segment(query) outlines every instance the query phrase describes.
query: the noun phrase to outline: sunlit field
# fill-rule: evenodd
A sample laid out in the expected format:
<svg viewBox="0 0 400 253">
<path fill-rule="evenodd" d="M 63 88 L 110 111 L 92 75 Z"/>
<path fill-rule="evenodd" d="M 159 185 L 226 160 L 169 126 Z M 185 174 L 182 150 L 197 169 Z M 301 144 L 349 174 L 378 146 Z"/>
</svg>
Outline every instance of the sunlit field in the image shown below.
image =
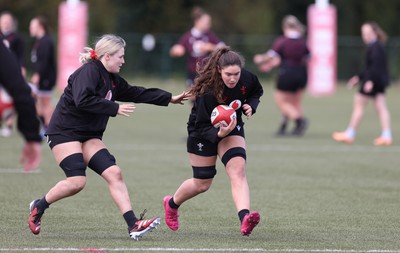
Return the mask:
<svg viewBox="0 0 400 253">
<path fill-rule="evenodd" d="M 210 190 L 180 207 L 180 228 L 175 233 L 164 224 L 162 200 L 165 195 L 174 193 L 181 182 L 193 174 L 186 153 L 186 124 L 191 104 L 162 107 L 138 104 L 136 110 L 129 118 L 121 117 L 111 118 L 104 140 L 120 166 L 131 196 L 134 210 L 137 215 L 144 209 L 148 210 L 147 217 L 159 216 L 163 219 L 160 228 L 136 241 L 129 238 L 124 220 L 109 196 L 107 187 L 102 178 L 89 170 L 87 187 L 76 196 L 55 203 L 47 210 L 42 219 L 42 232 L 36 236 L 31 233 L 27 224 L 29 202 L 35 198 L 42 197 L 55 183 L 64 178 L 64 174 L 55 162 L 47 145 L 43 142 L 43 161 L 37 173 L 23 174 L 18 163 L 22 140 L 15 131 L 12 138 L 0 138 L 0 251 L 39 251 L 43 252 L 64 251 L 102 252 L 123 251 L 166 252 L 170 251 L 199 252 L 360 252 L 400 252 L 400 148 L 399 144 L 400 108 L 400 86 L 393 86 L 388 91 L 388 102 L 392 117 L 392 124 L 395 143 L 390 147 L 375 147 L 372 140 L 380 134 L 379 121 L 372 104 L 368 107 L 354 145 L 335 143 L 331 138 L 332 131 L 345 130 L 350 117 L 353 92 L 340 86 L 333 96 L 319 98 L 306 96 L 304 102 L 306 114 L 311 124 L 304 137 L 292 137 L 278 138 L 274 136 L 280 117 L 272 96 L 273 87 L 271 82 L 263 82 L 265 92 L 257 112 L 251 119 L 245 122 L 247 146 L 247 174 L 251 190 L 251 209 L 260 211 L 261 221 L 249 237 L 241 237 L 238 217 L 231 198 L 229 181 L 221 162 L 217 164 L 218 173 Z M 184 89 L 184 80 L 162 81 L 154 79 L 131 80 L 133 84 L 149 87 L 160 87 L 178 94 Z"/>
</svg>

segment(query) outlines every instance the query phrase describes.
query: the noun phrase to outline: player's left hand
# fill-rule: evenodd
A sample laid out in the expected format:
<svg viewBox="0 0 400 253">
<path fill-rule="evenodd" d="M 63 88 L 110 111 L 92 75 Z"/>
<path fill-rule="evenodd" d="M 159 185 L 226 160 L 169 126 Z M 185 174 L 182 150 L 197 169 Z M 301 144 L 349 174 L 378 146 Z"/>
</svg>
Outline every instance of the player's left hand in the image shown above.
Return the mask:
<svg viewBox="0 0 400 253">
<path fill-rule="evenodd" d="M 178 95 L 172 96 L 171 99 L 170 103 L 177 104 L 183 104 L 181 105 L 185 104 L 183 102 L 188 100 L 192 96 L 189 91 L 188 93 L 187 91 L 185 92 L 184 92 Z"/>
<path fill-rule="evenodd" d="M 250 105 L 246 104 L 245 103 L 242 107 L 243 111 L 247 118 L 248 120 L 252 115 L 252 107 Z"/>
</svg>

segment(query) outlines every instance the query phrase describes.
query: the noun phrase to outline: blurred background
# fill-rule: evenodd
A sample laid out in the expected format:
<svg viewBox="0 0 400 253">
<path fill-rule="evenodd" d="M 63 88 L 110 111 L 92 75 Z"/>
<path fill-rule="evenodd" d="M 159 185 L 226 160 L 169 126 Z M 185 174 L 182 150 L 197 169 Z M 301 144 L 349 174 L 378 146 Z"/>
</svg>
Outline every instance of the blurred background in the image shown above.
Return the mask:
<svg viewBox="0 0 400 253">
<path fill-rule="evenodd" d="M 303 23 L 307 25 L 307 8 L 316 1 L 308 0 L 171 0 L 166 1 L 158 0 L 85 0 L 89 7 L 88 28 L 88 42 L 92 44 L 96 37 L 105 33 L 116 33 L 125 39 L 128 44 L 126 51 L 126 61 L 121 74 L 131 76 L 150 76 L 165 79 L 185 76 L 185 58 L 170 58 L 168 53 L 170 48 L 179 38 L 183 33 L 192 27 L 191 10 L 194 6 L 200 6 L 207 10 L 213 18 L 213 30 L 225 43 L 243 54 L 247 60 L 246 67 L 253 71 L 257 69 L 252 62 L 253 54 L 266 51 L 277 36 L 281 34 L 281 21 L 283 16 L 290 14 L 297 16 Z M 372 20 L 378 22 L 388 35 L 389 39 L 386 45 L 388 53 L 392 80 L 396 80 L 400 71 L 399 60 L 400 36 L 400 27 L 398 23 L 398 13 L 400 13 L 400 0 L 332 0 L 329 2 L 337 7 L 337 75 L 339 80 L 346 79 L 357 73 L 363 62 L 364 48 L 360 35 L 360 27 L 363 22 Z M 37 15 L 43 15 L 49 19 L 53 37 L 57 42 L 58 18 L 58 11 L 61 0 L 0 0 L 0 11 L 11 11 L 19 21 L 18 30 L 27 41 L 27 58 L 33 41 L 29 36 L 28 29 L 30 19 Z M 153 50 L 147 51 L 142 48 L 142 39 L 145 34 L 153 34 L 157 42 Z M 263 75 L 268 79 L 273 73 Z"/>
</svg>

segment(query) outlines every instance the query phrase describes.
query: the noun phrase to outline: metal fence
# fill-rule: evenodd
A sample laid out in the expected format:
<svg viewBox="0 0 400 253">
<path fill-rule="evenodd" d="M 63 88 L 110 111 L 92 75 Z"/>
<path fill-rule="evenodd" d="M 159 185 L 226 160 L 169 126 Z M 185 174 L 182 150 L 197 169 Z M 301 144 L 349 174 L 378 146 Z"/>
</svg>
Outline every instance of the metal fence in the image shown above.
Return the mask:
<svg viewBox="0 0 400 253">
<path fill-rule="evenodd" d="M 154 49 L 151 51 L 145 51 L 142 47 L 142 39 L 145 34 L 132 33 L 127 34 L 119 34 L 127 41 L 126 56 L 126 62 L 123 68 L 122 73 L 129 76 L 150 76 L 165 79 L 173 77 L 185 77 L 185 57 L 179 58 L 171 58 L 169 55 L 169 50 L 174 43 L 179 39 L 180 35 L 176 34 L 155 34 L 156 42 Z M 360 37 L 342 36 L 338 36 L 338 56 L 337 67 L 338 79 L 342 80 L 347 79 L 356 73 L 362 68 L 364 59 L 365 47 Z M 229 35 L 219 34 L 221 39 L 235 50 L 240 52 L 246 60 L 246 68 L 256 72 L 258 71 L 252 60 L 254 54 L 265 52 L 272 44 L 277 35 Z M 392 79 L 397 79 L 399 72 L 399 60 L 400 38 L 390 38 L 386 45 L 390 71 Z M 273 74 L 263 74 L 263 77 L 269 78 Z"/>
</svg>

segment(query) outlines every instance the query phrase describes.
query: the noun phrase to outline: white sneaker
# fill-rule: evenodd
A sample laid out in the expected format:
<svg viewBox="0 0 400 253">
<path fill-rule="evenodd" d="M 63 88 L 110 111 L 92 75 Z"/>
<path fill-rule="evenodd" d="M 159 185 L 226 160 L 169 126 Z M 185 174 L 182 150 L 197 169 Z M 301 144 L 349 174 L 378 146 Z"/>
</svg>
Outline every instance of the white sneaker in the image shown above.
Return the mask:
<svg viewBox="0 0 400 253">
<path fill-rule="evenodd" d="M 0 132 L 1 136 L 6 137 L 10 137 L 12 134 L 12 129 L 11 129 L 7 127 L 3 127 Z"/>
</svg>

